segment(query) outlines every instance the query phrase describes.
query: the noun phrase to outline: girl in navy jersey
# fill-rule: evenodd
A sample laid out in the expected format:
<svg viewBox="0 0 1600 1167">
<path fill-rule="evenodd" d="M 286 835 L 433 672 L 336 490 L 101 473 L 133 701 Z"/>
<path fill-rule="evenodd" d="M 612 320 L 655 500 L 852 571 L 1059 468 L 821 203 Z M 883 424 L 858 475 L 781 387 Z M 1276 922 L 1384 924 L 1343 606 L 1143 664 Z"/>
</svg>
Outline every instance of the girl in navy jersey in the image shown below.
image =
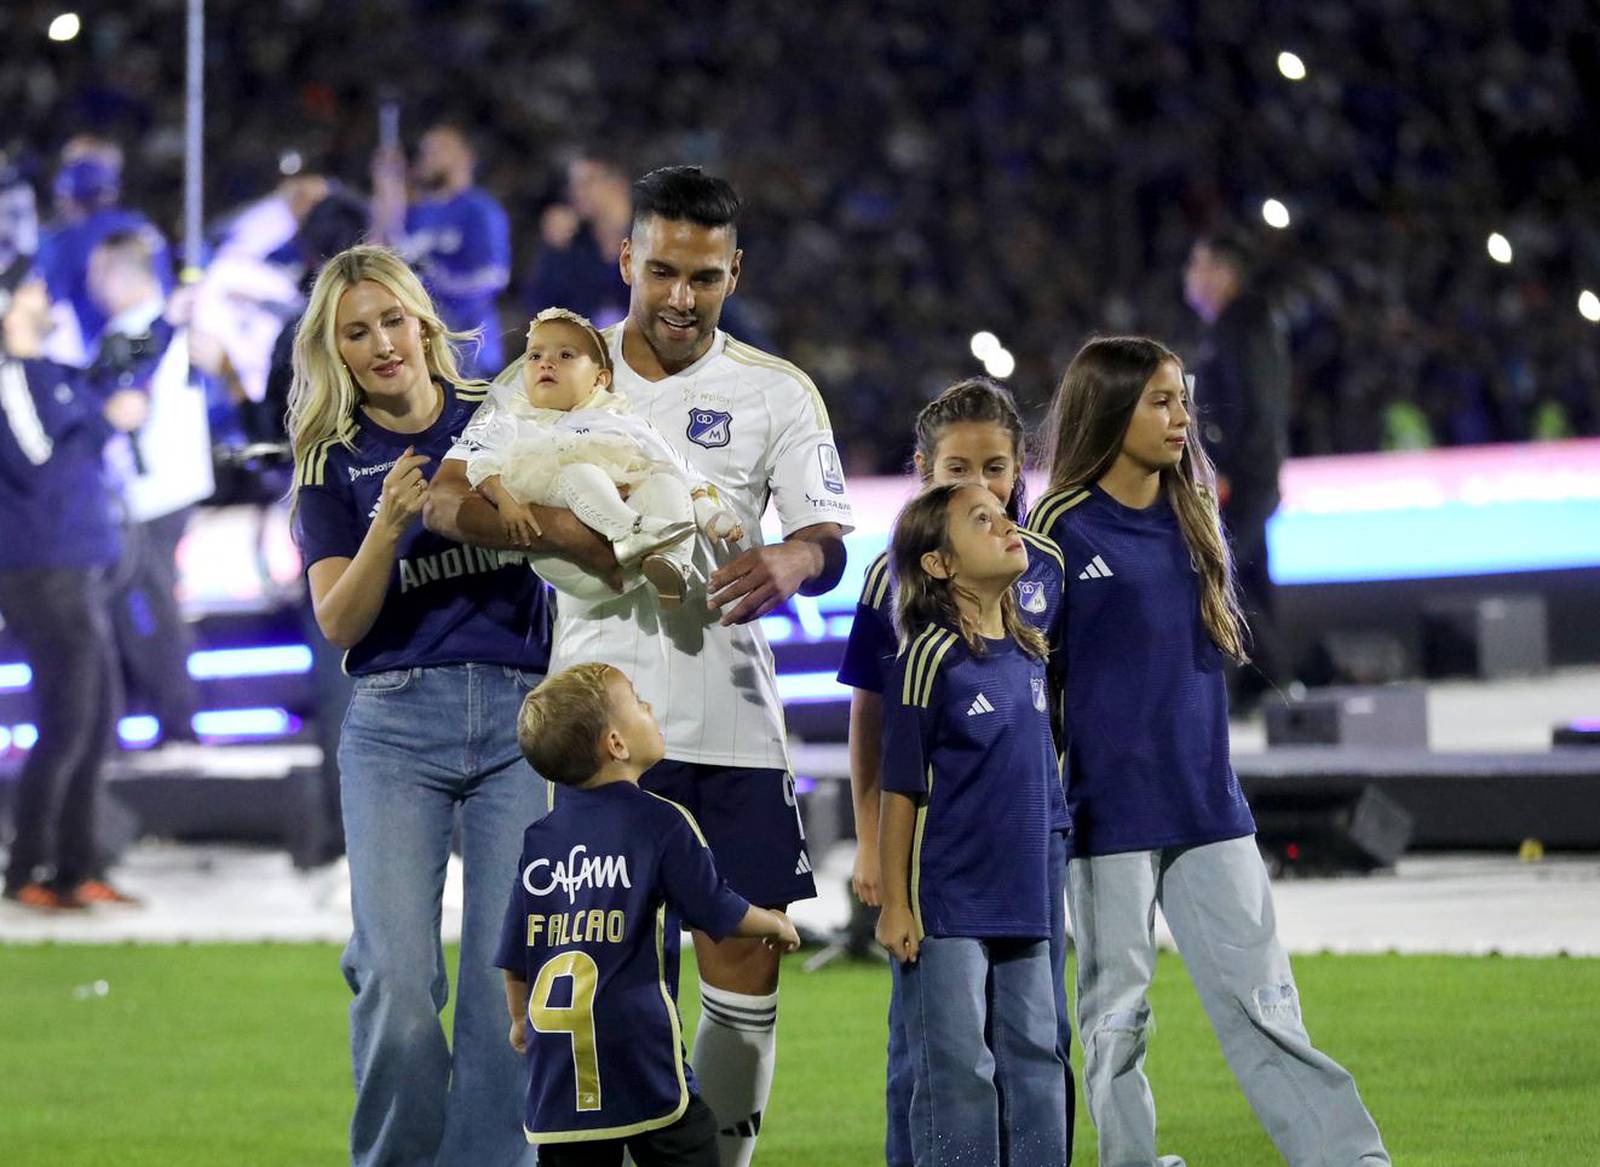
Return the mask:
<svg viewBox="0 0 1600 1167">
<path fill-rule="evenodd" d="M 969 378 L 953 384 L 920 411 L 915 424 L 915 468 L 924 485 L 979 484 L 989 490 L 1011 518 L 1020 520 L 1024 497 L 1024 427 L 1008 391 L 986 378 Z M 852 688 L 850 731 L 851 778 L 857 837 L 853 887 L 864 905 L 880 904 L 878 829 L 883 692 L 897 653 L 892 578 L 886 552 L 870 565 L 837 679 Z M 1066 1068 L 1071 1044 L 1070 1018 L 1064 986 L 1065 926 L 1066 814 L 1057 787 L 1050 844 L 1051 930 L 1049 947 L 1058 1012 L 1057 1052 Z M 1048 539 L 1023 529 L 1029 566 L 1013 588 L 1022 618 L 1048 636 L 1059 607 L 1064 578 L 1059 551 Z M 912 1070 L 895 999 L 891 998 L 887 1066 L 885 1158 L 887 1167 L 909 1167 L 912 1161 L 908 1119 L 912 1088 Z M 1070 1158 L 1073 1115 L 1070 1069 L 1065 1080 L 1067 1149 Z"/>
<path fill-rule="evenodd" d="M 915 1072 L 909 1126 L 915 1164 L 1052 1164 L 1065 1162 L 1065 1074 L 1056 1049 L 1056 1011 L 1049 962 L 1051 789 L 1059 786 L 1048 714 L 1045 637 L 1020 617 L 1011 587 L 1028 567 L 1027 543 L 992 493 L 979 485 L 935 485 L 908 504 L 896 521 L 890 552 L 902 649 L 885 688 L 880 839 L 882 908 L 876 936 L 895 960 L 897 1011 Z"/>
<path fill-rule="evenodd" d="M 1388 1164 L 1388 1154 L 1349 1074 L 1310 1044 L 1287 956 L 1278 942 L 1269 884 L 1254 841 L 1254 823 L 1229 760 L 1224 658 L 1245 659 L 1247 631 L 1234 594 L 1231 562 L 1215 506 L 1214 473 L 1191 425 L 1192 407 L 1182 366 L 1175 354 L 1148 338 L 1098 338 L 1085 345 L 1065 372 L 1048 419 L 1050 487 L 1033 510 L 1029 525 L 1057 542 L 1070 580 L 1052 646 L 1061 693 L 1067 803 L 1072 825 L 1068 890 L 1078 951 L 1078 1022 L 1085 1050 L 1084 1085 L 1103 1163 L 1182 1165 L 1178 1155 L 1156 1156 L 1155 1111 L 1142 1066 L 1151 1019 L 1146 994 L 1155 965 L 1154 906 L 1160 904 L 1227 1059 L 1256 1114 L 1288 1163 L 1337 1167 Z"/>
<path fill-rule="evenodd" d="M 289 418 L 295 453 L 294 518 L 318 624 L 329 640 L 343 649 L 356 688 L 343 726 L 338 756 L 355 925 L 342 965 L 352 991 L 351 1022 L 356 1100 L 350 1135 L 353 1163 L 513 1164 L 532 1161 L 521 1132 L 517 1059 L 502 1041 L 502 991 L 493 967 L 507 875 L 517 863 L 522 830 L 545 811 L 544 785 L 522 760 L 515 732 L 517 709 L 548 665 L 549 619 L 543 587 L 520 557 L 466 547 L 425 530 L 419 521 L 430 471 L 455 442 L 485 392 L 482 383 L 461 383 L 454 343 L 463 337 L 446 329 L 414 273 L 392 251 L 363 245 L 338 254 L 320 271 L 295 338 Z M 458 810 L 462 830 L 465 894 L 453 1042 L 447 1042 L 439 1018 L 448 990 L 439 926 L 446 865 Z"/>
</svg>

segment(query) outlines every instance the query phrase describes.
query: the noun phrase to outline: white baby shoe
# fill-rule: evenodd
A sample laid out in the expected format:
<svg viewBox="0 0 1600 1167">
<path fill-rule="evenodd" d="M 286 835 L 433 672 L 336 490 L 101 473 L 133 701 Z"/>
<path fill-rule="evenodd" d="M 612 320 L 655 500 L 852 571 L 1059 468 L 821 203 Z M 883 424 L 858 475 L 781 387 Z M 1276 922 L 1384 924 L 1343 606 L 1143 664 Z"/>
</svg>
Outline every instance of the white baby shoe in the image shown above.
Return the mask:
<svg viewBox="0 0 1600 1167">
<path fill-rule="evenodd" d="M 692 586 L 698 579 L 698 574 L 692 566 L 661 553 L 652 553 L 645 556 L 640 563 L 640 571 L 657 594 L 661 607 L 667 609 L 679 607 L 686 599 Z"/>
<path fill-rule="evenodd" d="M 663 519 L 639 514 L 634 520 L 632 532 L 613 543 L 614 552 L 620 566 L 626 569 L 637 564 L 645 557 L 664 548 L 674 546 L 695 533 L 694 522 Z"/>
</svg>

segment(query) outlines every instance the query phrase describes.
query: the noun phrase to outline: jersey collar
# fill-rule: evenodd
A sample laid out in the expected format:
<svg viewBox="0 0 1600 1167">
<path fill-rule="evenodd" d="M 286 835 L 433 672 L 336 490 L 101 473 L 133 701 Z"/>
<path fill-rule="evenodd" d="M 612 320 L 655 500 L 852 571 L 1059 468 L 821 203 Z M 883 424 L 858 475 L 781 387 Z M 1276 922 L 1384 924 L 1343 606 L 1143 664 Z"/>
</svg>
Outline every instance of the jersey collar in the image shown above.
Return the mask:
<svg viewBox="0 0 1600 1167">
<path fill-rule="evenodd" d="M 633 380 L 654 385 L 666 385 L 678 379 L 692 378 L 702 371 L 725 350 L 728 335 L 720 328 L 715 330 L 712 342 L 703 356 L 689 366 L 658 381 L 648 381 L 628 363 L 623 355 L 623 334 L 626 324 L 625 320 L 617 329 L 615 335 L 615 346 L 613 350 L 614 364 L 620 369 L 625 368 Z"/>
<path fill-rule="evenodd" d="M 374 421 L 358 406 L 354 414 L 354 420 L 359 432 L 384 445 L 402 448 L 409 446 L 420 448 L 427 444 L 450 436 L 453 428 L 456 399 L 453 386 L 437 377 L 432 382 L 441 389 L 444 399 L 437 418 L 424 430 L 411 433 L 403 433 L 391 430 Z"/>
</svg>

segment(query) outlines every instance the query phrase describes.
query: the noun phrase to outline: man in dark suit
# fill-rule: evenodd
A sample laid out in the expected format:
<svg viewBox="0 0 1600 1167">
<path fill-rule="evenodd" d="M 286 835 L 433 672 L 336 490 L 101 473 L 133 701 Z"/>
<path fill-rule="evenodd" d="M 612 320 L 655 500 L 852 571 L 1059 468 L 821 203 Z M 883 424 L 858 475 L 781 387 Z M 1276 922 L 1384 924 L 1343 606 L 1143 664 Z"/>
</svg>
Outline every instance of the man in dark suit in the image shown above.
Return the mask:
<svg viewBox="0 0 1600 1167">
<path fill-rule="evenodd" d="M 1279 473 L 1286 456 L 1290 369 L 1286 331 L 1258 286 L 1255 248 L 1244 235 L 1220 230 L 1196 240 L 1184 271 L 1185 300 L 1208 327 L 1193 368 L 1201 434 L 1218 471 L 1221 513 L 1234 553 L 1241 598 L 1253 632 L 1252 665 L 1233 678 L 1235 704 L 1249 709 L 1272 685 L 1288 680 L 1274 621 L 1274 590 L 1269 568 L 1267 522 L 1279 504 Z"/>
</svg>

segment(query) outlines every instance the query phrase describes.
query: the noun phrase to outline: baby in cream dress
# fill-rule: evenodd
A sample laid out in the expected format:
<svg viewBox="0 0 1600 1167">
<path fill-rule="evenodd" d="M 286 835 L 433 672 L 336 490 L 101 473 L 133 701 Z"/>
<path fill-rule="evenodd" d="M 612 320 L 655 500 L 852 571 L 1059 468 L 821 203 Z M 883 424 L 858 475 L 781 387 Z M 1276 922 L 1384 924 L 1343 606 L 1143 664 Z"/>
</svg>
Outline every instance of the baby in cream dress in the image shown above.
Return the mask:
<svg viewBox="0 0 1600 1167">
<path fill-rule="evenodd" d="M 458 448 L 466 450 L 468 481 L 497 507 L 505 533 L 515 545 L 541 533 L 527 504 L 562 507 L 611 542 L 624 573 L 625 590 L 647 579 L 666 607 L 681 604 L 694 578 L 692 536 L 697 528 L 713 539 L 733 541 L 743 538 L 742 525 L 649 422 L 632 414 L 626 399 L 612 392 L 613 362 L 603 338 L 586 317 L 555 307 L 539 313 L 530 325 L 520 394 L 511 394 L 503 408 L 482 408 L 463 433 Z M 557 589 L 591 600 L 607 594 L 604 583 L 567 561 L 549 556 L 529 556 L 533 568 Z"/>
</svg>

